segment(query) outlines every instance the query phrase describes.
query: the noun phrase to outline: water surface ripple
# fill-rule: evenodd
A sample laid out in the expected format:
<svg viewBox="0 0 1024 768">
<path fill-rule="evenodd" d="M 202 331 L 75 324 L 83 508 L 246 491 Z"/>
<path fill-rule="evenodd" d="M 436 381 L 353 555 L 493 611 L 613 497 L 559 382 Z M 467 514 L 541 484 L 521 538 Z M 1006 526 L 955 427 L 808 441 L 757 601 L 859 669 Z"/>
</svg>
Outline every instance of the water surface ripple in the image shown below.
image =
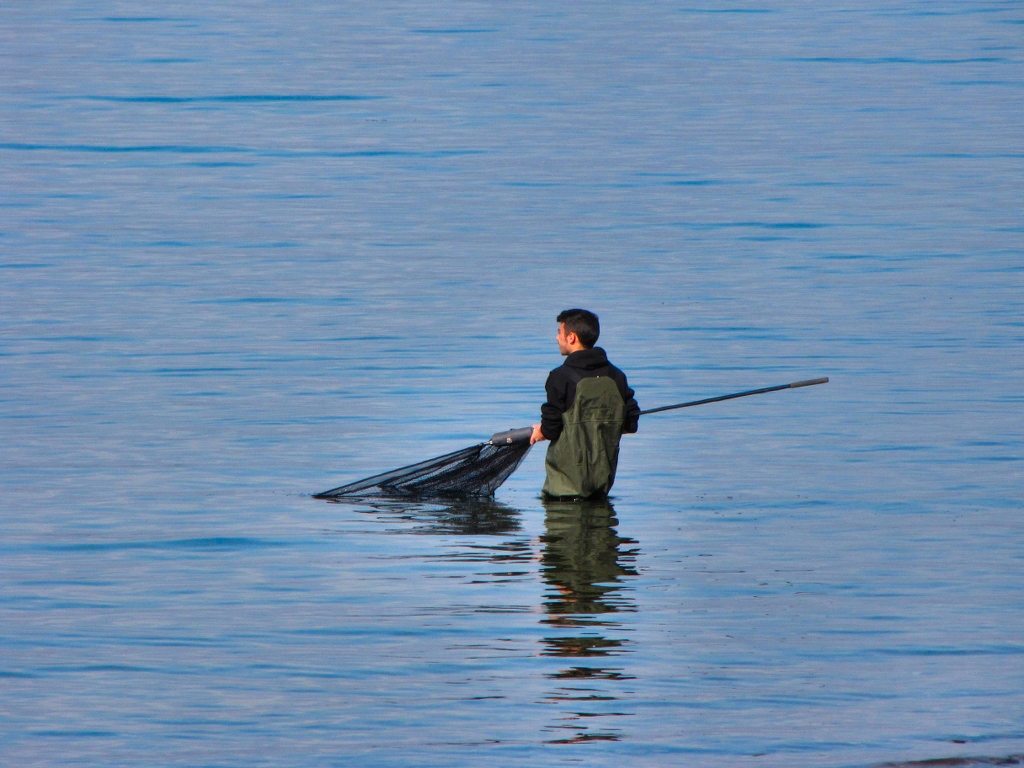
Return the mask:
<svg viewBox="0 0 1024 768">
<path fill-rule="evenodd" d="M 359 5 L 150 2 L 121 7 L 6 5 L 0 9 L 0 760 L 16 766 L 415 765 L 959 766 L 1020 765 L 1024 751 L 1024 644 L 1021 640 L 1024 458 L 1022 37 L 1020 2 L 854 2 L 838 9 L 796 4 L 602 3 L 560 7 L 536 2 Z M 831 384 L 644 417 L 639 435 L 625 437 L 614 496 L 607 504 L 542 503 L 543 453 L 535 450 L 491 502 L 325 504 L 309 494 L 450 451 L 535 420 L 546 371 L 558 364 L 553 316 L 566 306 L 590 306 L 602 317 L 602 342 L 645 408 L 825 375 Z"/>
</svg>

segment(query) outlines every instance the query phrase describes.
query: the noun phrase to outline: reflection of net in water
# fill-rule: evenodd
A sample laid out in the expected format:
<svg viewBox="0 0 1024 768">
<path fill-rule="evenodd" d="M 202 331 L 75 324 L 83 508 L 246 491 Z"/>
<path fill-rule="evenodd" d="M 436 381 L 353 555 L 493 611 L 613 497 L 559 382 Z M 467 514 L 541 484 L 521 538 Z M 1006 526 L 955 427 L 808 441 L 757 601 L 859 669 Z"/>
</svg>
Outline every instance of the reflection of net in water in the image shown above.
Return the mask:
<svg viewBox="0 0 1024 768">
<path fill-rule="evenodd" d="M 327 499 L 330 503 L 342 503 L 354 506 L 359 511 L 376 514 L 381 522 L 400 523 L 402 533 L 436 535 L 466 535 L 470 536 L 507 534 L 519 531 L 521 526 L 520 511 L 486 496 L 458 497 L 378 497 L 340 496 Z M 530 560 L 533 551 L 519 541 L 500 545 L 517 549 L 525 546 Z"/>
<path fill-rule="evenodd" d="M 420 497 L 443 496 L 490 496 L 516 469 L 530 450 L 529 439 L 500 443 L 493 438 L 488 442 L 479 444 L 435 458 L 380 474 L 317 494 L 315 498 L 327 499 L 349 497 Z"/>
</svg>

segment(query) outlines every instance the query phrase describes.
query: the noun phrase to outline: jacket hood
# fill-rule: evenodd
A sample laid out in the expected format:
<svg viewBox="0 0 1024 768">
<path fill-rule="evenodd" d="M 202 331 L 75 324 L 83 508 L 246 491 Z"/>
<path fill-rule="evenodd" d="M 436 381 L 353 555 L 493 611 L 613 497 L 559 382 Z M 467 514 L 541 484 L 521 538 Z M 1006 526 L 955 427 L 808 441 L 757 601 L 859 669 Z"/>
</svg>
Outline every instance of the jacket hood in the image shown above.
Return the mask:
<svg viewBox="0 0 1024 768">
<path fill-rule="evenodd" d="M 608 358 L 603 348 L 597 347 L 592 348 L 570 353 L 566 358 L 564 364 L 568 366 L 585 370 L 591 370 L 608 365 Z"/>
</svg>

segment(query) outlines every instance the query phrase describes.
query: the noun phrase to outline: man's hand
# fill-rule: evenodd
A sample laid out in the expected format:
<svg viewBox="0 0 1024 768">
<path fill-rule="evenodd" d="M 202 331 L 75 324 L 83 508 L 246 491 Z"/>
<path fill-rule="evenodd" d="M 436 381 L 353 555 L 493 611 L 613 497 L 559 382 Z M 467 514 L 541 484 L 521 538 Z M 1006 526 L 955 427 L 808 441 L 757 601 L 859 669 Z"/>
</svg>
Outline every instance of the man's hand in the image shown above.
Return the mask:
<svg viewBox="0 0 1024 768">
<path fill-rule="evenodd" d="M 542 433 L 540 424 L 533 424 L 533 432 L 530 439 L 530 444 L 533 445 L 533 444 L 547 440 L 547 439 Z"/>
</svg>

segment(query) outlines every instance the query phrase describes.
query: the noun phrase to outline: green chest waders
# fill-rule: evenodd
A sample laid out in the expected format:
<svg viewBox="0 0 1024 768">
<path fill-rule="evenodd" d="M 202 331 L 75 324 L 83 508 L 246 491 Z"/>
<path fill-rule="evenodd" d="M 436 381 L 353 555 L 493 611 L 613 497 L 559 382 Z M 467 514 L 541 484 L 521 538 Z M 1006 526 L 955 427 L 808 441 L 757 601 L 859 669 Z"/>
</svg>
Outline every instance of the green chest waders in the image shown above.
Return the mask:
<svg viewBox="0 0 1024 768">
<path fill-rule="evenodd" d="M 624 419 L 625 405 L 616 383 L 610 377 L 587 377 L 577 381 L 575 399 L 571 408 L 563 414 L 563 431 L 557 440 L 549 445 L 545 459 L 546 475 L 543 491 L 547 496 L 584 498 L 606 495 L 613 485 L 617 465 L 618 451 Z"/>
</svg>

